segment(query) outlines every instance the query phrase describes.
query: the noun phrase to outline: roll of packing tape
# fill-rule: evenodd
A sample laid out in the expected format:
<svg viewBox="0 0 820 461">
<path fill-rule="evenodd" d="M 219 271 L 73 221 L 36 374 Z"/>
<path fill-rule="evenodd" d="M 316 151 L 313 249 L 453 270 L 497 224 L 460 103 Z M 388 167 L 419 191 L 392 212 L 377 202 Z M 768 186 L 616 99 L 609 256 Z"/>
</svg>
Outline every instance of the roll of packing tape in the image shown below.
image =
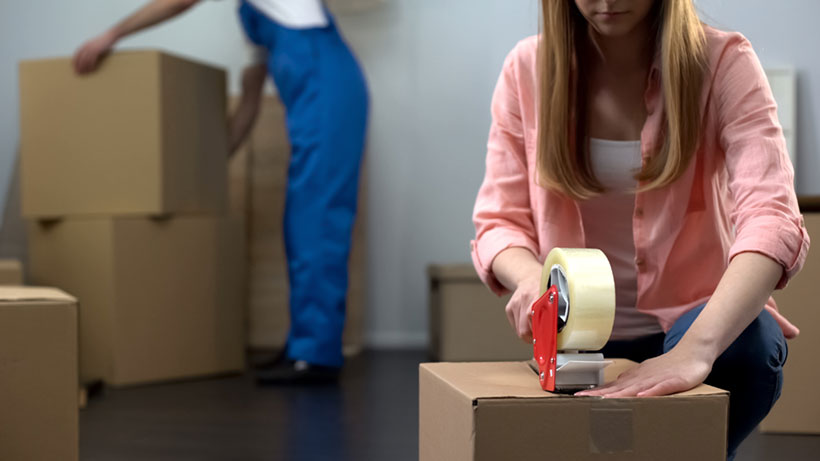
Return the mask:
<svg viewBox="0 0 820 461">
<path fill-rule="evenodd" d="M 541 295 L 552 285 L 557 285 L 559 294 L 559 327 L 563 324 L 557 336 L 557 350 L 562 351 L 574 350 L 587 351 L 600 350 L 607 343 L 613 327 L 615 308 L 615 292 L 614 279 L 610 264 L 602 251 L 595 249 L 576 249 L 554 248 L 547 256 L 542 273 L 540 291 Z"/>
</svg>

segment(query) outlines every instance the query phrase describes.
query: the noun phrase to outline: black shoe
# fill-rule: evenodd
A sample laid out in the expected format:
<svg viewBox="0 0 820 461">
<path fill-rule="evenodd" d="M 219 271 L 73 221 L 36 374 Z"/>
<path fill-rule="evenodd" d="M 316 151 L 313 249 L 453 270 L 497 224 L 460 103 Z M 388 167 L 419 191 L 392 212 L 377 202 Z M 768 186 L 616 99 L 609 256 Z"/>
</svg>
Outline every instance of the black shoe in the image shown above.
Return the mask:
<svg viewBox="0 0 820 461">
<path fill-rule="evenodd" d="M 283 360 L 275 366 L 263 369 L 259 369 L 255 372 L 257 384 L 261 386 L 296 385 L 311 385 L 332 384 L 338 381 L 340 373 L 340 368 L 315 365 L 302 361 Z"/>
<path fill-rule="evenodd" d="M 278 366 L 283 363 L 288 361 L 286 354 L 286 348 L 283 348 L 276 352 L 261 353 L 257 353 L 251 356 L 250 361 L 252 368 L 257 370 L 273 368 Z"/>
</svg>

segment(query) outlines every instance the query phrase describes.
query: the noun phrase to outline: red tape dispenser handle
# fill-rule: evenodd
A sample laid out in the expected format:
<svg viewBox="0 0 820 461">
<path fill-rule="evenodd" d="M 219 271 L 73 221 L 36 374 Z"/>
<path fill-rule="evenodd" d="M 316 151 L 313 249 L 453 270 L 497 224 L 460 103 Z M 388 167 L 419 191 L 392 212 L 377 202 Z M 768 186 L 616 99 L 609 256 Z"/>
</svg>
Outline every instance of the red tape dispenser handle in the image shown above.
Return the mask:
<svg viewBox="0 0 820 461">
<path fill-rule="evenodd" d="M 540 383 L 543 390 L 551 392 L 555 392 L 556 359 L 557 355 L 558 301 L 558 289 L 554 284 L 532 305 L 532 322 L 534 358 L 537 363 L 539 371 Z"/>
</svg>

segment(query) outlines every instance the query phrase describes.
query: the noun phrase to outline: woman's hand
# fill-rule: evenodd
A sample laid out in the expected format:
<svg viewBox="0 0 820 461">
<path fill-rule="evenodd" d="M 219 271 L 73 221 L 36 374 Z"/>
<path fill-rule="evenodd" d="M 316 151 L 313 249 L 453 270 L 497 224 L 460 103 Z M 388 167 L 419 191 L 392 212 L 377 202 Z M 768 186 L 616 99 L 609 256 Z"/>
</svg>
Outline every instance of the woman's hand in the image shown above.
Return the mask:
<svg viewBox="0 0 820 461">
<path fill-rule="evenodd" d="M 619 376 L 615 381 L 595 389 L 578 392 L 575 396 L 600 396 L 605 398 L 662 396 L 689 390 L 704 382 L 711 370 L 713 362 L 707 355 L 686 347 L 680 344 L 667 353 L 645 361 Z"/>
<path fill-rule="evenodd" d="M 539 298 L 540 284 L 540 274 L 525 278 L 520 281 L 505 309 L 507 317 L 516 334 L 523 340 L 532 343 L 531 311 L 533 303 Z"/>
<path fill-rule="evenodd" d="M 530 319 L 531 306 L 539 298 L 540 281 L 542 266 L 531 251 L 520 247 L 511 247 L 499 253 L 493 261 L 492 266 L 493 273 L 502 285 L 513 292 L 512 296 L 505 309 L 507 317 L 514 330 L 520 338 L 528 342 L 532 342 L 532 335 Z"/>
<path fill-rule="evenodd" d="M 105 33 L 90 40 L 81 46 L 75 53 L 73 60 L 74 70 L 79 74 L 86 74 L 96 70 L 103 57 L 108 54 L 116 41 L 112 34 Z"/>
</svg>

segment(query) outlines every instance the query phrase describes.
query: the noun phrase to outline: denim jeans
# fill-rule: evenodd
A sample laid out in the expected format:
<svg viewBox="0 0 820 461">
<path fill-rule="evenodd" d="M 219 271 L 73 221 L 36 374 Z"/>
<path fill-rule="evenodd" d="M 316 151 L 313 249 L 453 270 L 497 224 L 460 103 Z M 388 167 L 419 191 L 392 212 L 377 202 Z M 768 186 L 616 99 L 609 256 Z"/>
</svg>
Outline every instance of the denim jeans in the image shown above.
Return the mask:
<svg viewBox="0 0 820 461">
<path fill-rule="evenodd" d="M 788 354 L 787 344 L 780 328 L 772 316 L 765 309 L 717 359 L 704 383 L 729 391 L 730 395 L 728 431 L 728 460 L 733 460 L 739 445 L 769 412 L 781 393 L 783 377 L 782 369 Z M 606 357 L 626 358 L 638 362 L 660 355 L 672 349 L 683 336 L 703 309 L 702 305 L 681 316 L 666 334 L 661 333 L 631 340 L 611 341 L 601 350 Z"/>
</svg>

